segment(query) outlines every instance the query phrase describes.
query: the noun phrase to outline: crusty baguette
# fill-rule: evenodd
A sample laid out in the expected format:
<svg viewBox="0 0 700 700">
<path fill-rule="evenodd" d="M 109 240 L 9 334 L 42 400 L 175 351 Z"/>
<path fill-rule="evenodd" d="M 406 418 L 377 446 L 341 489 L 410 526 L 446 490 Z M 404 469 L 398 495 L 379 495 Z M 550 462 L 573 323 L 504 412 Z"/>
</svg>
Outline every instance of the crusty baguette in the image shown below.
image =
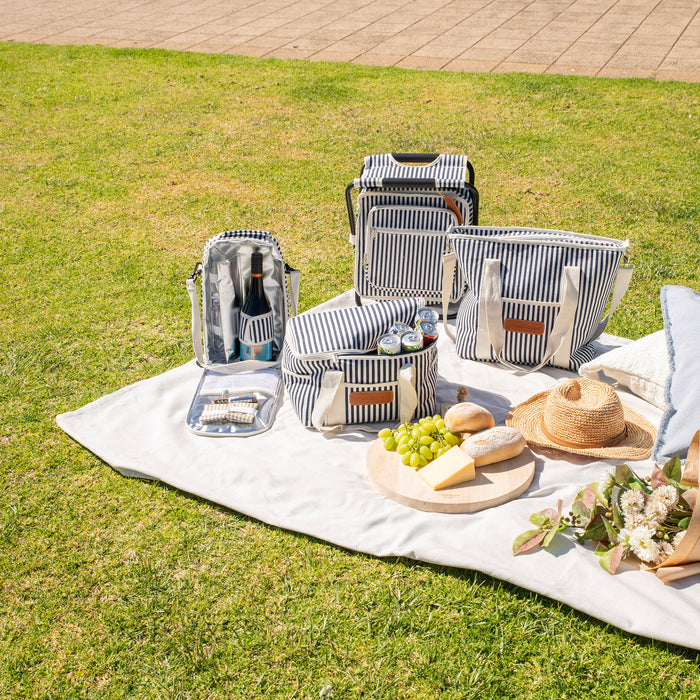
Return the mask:
<svg viewBox="0 0 700 700">
<path fill-rule="evenodd" d="M 467 402 L 464 402 L 455 404 L 448 409 L 444 416 L 445 424 L 448 430 L 459 433 L 470 432 L 474 432 L 493 427 L 495 423 L 493 416 L 488 410 L 476 404 Z"/>
<path fill-rule="evenodd" d="M 525 439 L 518 429 L 503 426 L 497 426 L 475 434 L 463 441 L 460 448 L 475 461 L 475 466 L 478 467 L 516 457 L 522 452 L 526 445 Z"/>
</svg>

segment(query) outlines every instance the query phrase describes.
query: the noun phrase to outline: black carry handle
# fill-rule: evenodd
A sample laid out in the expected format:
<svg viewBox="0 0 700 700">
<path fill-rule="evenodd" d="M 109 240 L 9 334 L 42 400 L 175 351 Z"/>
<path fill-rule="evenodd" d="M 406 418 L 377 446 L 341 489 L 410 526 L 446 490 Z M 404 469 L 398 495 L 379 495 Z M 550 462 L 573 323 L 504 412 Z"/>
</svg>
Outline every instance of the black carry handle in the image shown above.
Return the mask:
<svg viewBox="0 0 700 700">
<path fill-rule="evenodd" d="M 441 156 L 438 154 L 411 153 L 391 153 L 392 157 L 397 161 L 404 164 L 415 163 L 431 163 Z"/>
<path fill-rule="evenodd" d="M 422 178 L 418 177 L 414 178 L 404 178 L 386 177 L 382 179 L 382 186 L 389 188 L 404 188 L 408 187 L 431 188 L 438 190 L 436 180 L 433 178 Z"/>
</svg>

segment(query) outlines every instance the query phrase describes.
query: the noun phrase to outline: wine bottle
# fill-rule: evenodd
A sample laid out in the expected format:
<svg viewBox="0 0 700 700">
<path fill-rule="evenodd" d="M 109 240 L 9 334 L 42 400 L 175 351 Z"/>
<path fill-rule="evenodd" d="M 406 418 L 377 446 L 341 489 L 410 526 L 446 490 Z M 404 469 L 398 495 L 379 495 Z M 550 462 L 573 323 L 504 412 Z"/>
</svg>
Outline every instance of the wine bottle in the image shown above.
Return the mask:
<svg viewBox="0 0 700 700">
<path fill-rule="evenodd" d="M 240 360 L 246 360 L 250 359 L 267 361 L 272 359 L 273 320 L 271 308 L 264 290 L 262 272 L 263 254 L 257 250 L 251 254 L 251 273 L 248 293 L 241 311 L 240 326 Z"/>
</svg>

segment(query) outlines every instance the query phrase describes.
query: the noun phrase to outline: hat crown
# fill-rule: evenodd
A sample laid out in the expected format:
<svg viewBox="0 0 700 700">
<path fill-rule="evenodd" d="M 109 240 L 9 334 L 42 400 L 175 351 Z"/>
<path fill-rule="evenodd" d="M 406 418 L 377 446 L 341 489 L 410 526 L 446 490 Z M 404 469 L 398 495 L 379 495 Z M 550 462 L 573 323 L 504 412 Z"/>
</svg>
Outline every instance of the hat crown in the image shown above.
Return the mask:
<svg viewBox="0 0 700 700">
<path fill-rule="evenodd" d="M 542 418 L 542 428 L 551 438 L 564 445 L 585 447 L 608 445 L 625 436 L 626 424 L 622 404 L 612 387 L 602 382 L 586 379 L 571 379 L 552 390 L 547 397 Z"/>
</svg>

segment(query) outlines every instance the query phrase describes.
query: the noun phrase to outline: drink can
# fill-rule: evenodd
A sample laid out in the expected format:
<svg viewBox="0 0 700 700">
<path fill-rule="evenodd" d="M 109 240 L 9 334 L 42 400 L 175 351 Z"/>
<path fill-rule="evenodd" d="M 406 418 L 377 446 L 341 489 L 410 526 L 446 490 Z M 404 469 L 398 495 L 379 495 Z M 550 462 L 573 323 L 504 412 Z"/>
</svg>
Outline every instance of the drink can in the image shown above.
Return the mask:
<svg viewBox="0 0 700 700">
<path fill-rule="evenodd" d="M 414 321 L 416 325 L 418 325 L 425 321 L 431 322 L 437 324 L 439 317 L 437 312 L 435 309 L 428 307 L 422 307 L 417 310 Z"/>
<path fill-rule="evenodd" d="M 408 331 L 401 336 L 401 346 L 404 352 L 415 352 L 421 350 L 423 347 L 423 337 L 418 331 Z"/>
<path fill-rule="evenodd" d="M 378 341 L 378 354 L 383 355 L 392 355 L 399 354 L 402 348 L 401 339 L 399 335 L 388 333 L 381 336 Z"/>
<path fill-rule="evenodd" d="M 417 324 L 417 330 L 422 336 L 424 345 L 426 346 L 436 339 L 438 334 L 438 328 L 435 323 L 428 321 L 422 321 Z"/>
<path fill-rule="evenodd" d="M 400 336 L 407 332 L 415 330 L 408 324 L 399 322 L 396 322 L 389 328 L 388 333 L 393 334 Z"/>
</svg>

